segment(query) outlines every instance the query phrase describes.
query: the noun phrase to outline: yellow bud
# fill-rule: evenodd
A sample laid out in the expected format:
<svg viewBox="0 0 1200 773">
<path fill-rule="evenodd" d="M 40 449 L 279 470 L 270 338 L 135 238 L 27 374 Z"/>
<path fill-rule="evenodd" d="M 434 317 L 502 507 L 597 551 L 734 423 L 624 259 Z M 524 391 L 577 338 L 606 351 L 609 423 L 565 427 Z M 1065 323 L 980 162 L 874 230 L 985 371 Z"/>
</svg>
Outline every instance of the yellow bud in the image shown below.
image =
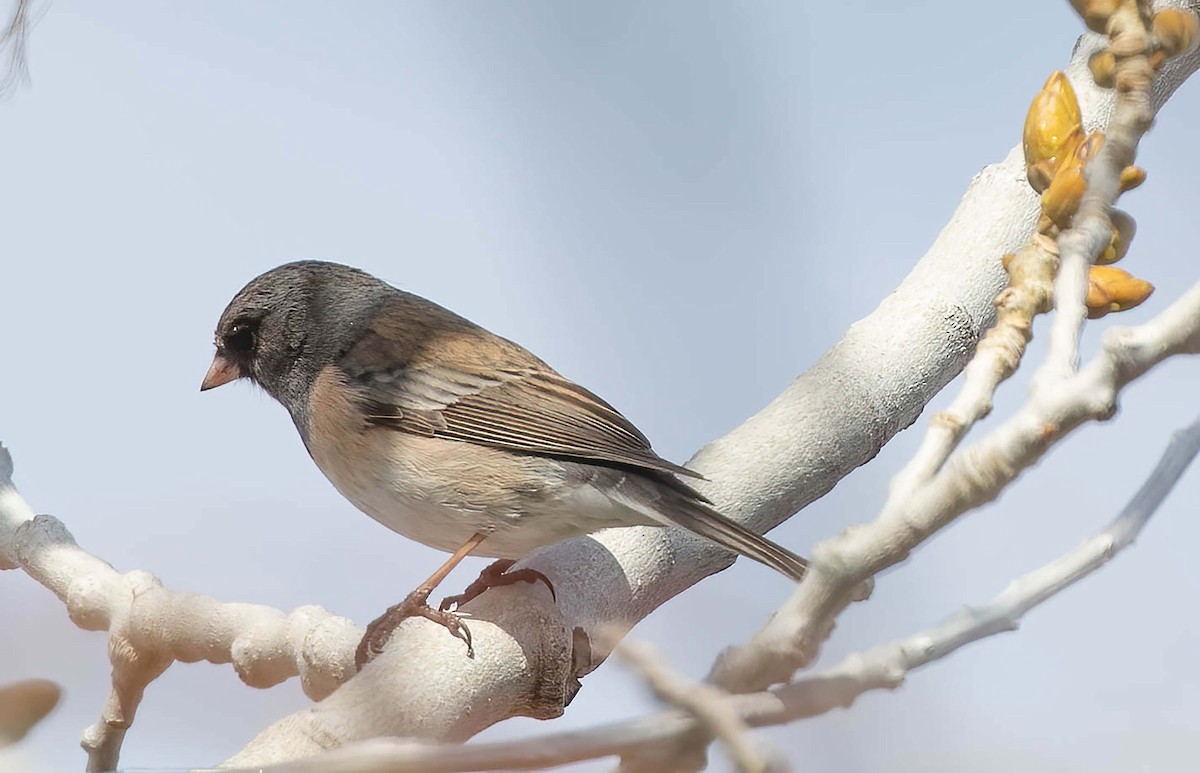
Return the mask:
<svg viewBox="0 0 1200 773">
<path fill-rule="evenodd" d="M 1102 34 L 1106 33 L 1108 19 L 1116 10 L 1119 4 L 1119 0 L 1071 0 L 1071 4 L 1084 20 L 1089 29 Z"/>
<path fill-rule="evenodd" d="M 1088 317 L 1093 319 L 1105 316 L 1109 313 L 1128 310 L 1144 302 L 1152 293 L 1154 288 L 1151 283 L 1133 276 L 1124 270 L 1110 266 L 1092 266 L 1089 270 L 1089 284 L 1087 298 Z"/>
<path fill-rule="evenodd" d="M 1142 168 L 1134 166 L 1127 166 L 1120 173 L 1119 181 L 1120 191 L 1125 192 L 1137 188 L 1145 181 L 1147 175 L 1146 171 Z"/>
<path fill-rule="evenodd" d="M 1082 198 L 1086 190 L 1086 182 L 1081 167 L 1075 166 L 1061 169 L 1042 196 L 1042 210 L 1059 229 L 1064 229 L 1070 226 L 1071 219 L 1078 210 Z"/>
<path fill-rule="evenodd" d="M 1167 56 L 1174 56 L 1191 49 L 1200 37 L 1200 20 L 1194 12 L 1171 8 L 1162 10 L 1154 15 L 1152 26 L 1160 47 Z"/>
<path fill-rule="evenodd" d="M 1060 166 L 1053 179 L 1042 195 L 1042 214 L 1060 229 L 1068 228 L 1074 215 L 1077 211 L 1086 188 L 1086 180 L 1084 170 L 1086 163 L 1097 154 L 1105 139 L 1103 134 L 1097 131 L 1089 134 L 1082 140 L 1073 145 L 1066 156 L 1060 160 Z M 1043 221 L 1039 226 L 1039 232 L 1046 232 Z"/>
<path fill-rule="evenodd" d="M 1063 72 L 1054 72 L 1035 97 L 1028 111 L 1023 131 L 1023 146 L 1027 170 L 1032 185 L 1037 189 L 1031 169 L 1042 162 L 1052 178 L 1059 163 L 1083 138 L 1080 109 L 1074 90 Z M 1039 182 L 1046 175 L 1038 174 Z"/>
<path fill-rule="evenodd" d="M 1111 88 L 1115 83 L 1116 58 L 1112 51 L 1106 49 L 1093 54 L 1089 59 L 1089 66 L 1095 82 L 1100 88 Z"/>
</svg>

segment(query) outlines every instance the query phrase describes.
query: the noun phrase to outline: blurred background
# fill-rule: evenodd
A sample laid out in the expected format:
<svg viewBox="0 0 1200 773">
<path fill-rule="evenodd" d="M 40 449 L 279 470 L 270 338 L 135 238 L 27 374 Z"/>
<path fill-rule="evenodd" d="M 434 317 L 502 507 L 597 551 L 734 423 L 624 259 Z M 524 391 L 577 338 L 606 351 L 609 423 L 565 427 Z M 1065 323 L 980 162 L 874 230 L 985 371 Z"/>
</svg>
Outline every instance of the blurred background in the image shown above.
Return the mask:
<svg viewBox="0 0 1200 773">
<path fill-rule="evenodd" d="M 365 624 L 441 561 L 443 555 L 392 534 L 345 502 L 313 467 L 282 408 L 245 385 L 199 394 L 216 318 L 232 294 L 259 271 L 299 257 L 346 261 L 445 305 L 526 346 L 624 411 L 668 458 L 681 461 L 764 405 L 900 282 L 943 225 L 974 173 L 1017 143 L 1027 104 L 1052 69 L 1064 64 L 1082 27 L 1067 3 L 832 3 L 282 2 L 92 3 L 40 1 L 29 50 L 32 82 L 0 105 L 0 438 L 16 458 L 16 481 L 33 508 L 62 518 L 82 545 L 120 569 L 149 569 L 174 588 L 282 608 L 315 603 Z M 801 769 L 847 771 L 1113 771 L 1185 769 L 1200 745 L 1200 682 L 1195 673 L 1199 470 L 1174 493 L 1133 551 L 1028 617 L 1020 633 L 987 640 L 917 673 L 897 692 L 865 695 L 853 708 L 763 734 Z M 844 615 L 821 663 L 931 625 L 965 603 L 978 603 L 1103 525 L 1142 481 L 1174 429 L 1193 418 L 1200 365 L 1175 360 L 1129 390 L 1118 421 L 1083 429 L 996 503 L 964 519 L 879 581 L 874 597 Z M 81 770 L 80 730 L 95 721 L 109 686 L 104 637 L 72 626 L 61 603 L 22 573 L 0 573 L 0 683 L 36 675 L 64 685 L 64 702 L 19 748 L 0 754 L 0 769 Z M 228 666 L 176 665 L 151 686 L 121 755 L 123 768 L 183 768 L 220 762 L 272 721 L 307 704 L 295 681 L 264 692 L 245 687 Z M 1089 325 L 1088 351 L 1104 326 L 1144 320 L 1194 282 L 1200 92 L 1186 84 L 1142 145 L 1149 182 L 1122 202 L 1140 224 L 1127 266 L 1160 287 L 1142 309 Z M 633 631 L 698 679 L 724 644 L 750 636 L 790 590 L 772 571 L 743 561 L 662 608 Z M 798 551 L 878 512 L 888 481 L 913 449 L 924 420 L 772 536 Z M 483 734 L 493 740 L 617 720 L 657 708 L 638 681 L 613 660 L 591 676 L 563 719 L 509 721 Z M 995 416 L 1004 417 L 1026 394 L 1022 377 L 1003 387 Z M 446 586 L 465 585 L 484 561 L 467 562 Z"/>
</svg>

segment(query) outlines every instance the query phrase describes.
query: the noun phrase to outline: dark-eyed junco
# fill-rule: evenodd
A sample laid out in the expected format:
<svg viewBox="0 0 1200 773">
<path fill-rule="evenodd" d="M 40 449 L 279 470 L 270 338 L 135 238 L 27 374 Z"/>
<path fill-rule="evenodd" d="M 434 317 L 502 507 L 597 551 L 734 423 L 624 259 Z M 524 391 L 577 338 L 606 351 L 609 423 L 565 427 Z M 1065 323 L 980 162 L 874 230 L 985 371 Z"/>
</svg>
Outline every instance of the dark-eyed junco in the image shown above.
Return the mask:
<svg viewBox="0 0 1200 773">
<path fill-rule="evenodd" d="M 609 527 L 644 525 L 678 525 L 799 580 L 807 566 L 801 557 L 722 515 L 677 476 L 699 477 L 695 472 L 660 458 L 637 428 L 598 396 L 564 378 L 530 352 L 429 301 L 397 289 L 357 269 L 326 262 L 306 261 L 282 265 L 255 278 L 234 297 L 217 322 L 215 357 L 200 389 L 205 390 L 245 377 L 259 384 L 288 410 L 312 458 L 337 489 L 358 508 L 406 537 L 454 554 L 437 573 L 370 626 L 357 654 L 359 665 L 380 649 L 400 619 L 418 614 L 441 623 L 470 644 L 469 633 L 452 612 L 427 606 L 430 591 L 469 553 L 500 558 L 468 591 L 468 595 L 530 576 L 503 570 L 536 548 Z"/>
</svg>

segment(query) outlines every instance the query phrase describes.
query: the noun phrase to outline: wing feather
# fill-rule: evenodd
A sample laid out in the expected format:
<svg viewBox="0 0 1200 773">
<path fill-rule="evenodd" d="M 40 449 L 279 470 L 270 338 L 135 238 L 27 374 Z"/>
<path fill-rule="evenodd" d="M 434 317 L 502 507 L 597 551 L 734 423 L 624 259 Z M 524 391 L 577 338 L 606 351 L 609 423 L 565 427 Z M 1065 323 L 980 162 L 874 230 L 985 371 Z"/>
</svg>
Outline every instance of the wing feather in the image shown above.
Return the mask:
<svg viewBox="0 0 1200 773">
<path fill-rule="evenodd" d="M 438 359 L 426 355 L 433 341 L 422 351 L 399 339 L 392 345 L 393 330 L 370 329 L 342 358 L 341 365 L 373 424 L 419 435 L 446 438 L 520 452 L 592 462 L 633 469 L 657 476 L 664 474 L 703 477 L 695 472 L 661 458 L 653 451 L 647 438 L 613 407 L 589 391 L 568 380 L 516 345 L 473 326 L 454 329 L 458 340 L 442 341 Z M 470 346 L 461 345 L 465 337 L 473 339 Z"/>
</svg>

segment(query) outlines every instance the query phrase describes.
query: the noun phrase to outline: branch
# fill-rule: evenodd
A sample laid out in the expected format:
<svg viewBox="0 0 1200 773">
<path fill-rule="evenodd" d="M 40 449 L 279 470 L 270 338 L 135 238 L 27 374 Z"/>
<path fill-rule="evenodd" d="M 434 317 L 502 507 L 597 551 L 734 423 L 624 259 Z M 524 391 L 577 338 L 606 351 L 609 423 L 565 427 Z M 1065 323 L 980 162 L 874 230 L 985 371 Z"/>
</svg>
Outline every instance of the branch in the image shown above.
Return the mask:
<svg viewBox="0 0 1200 773">
<path fill-rule="evenodd" d="M 686 768 L 699 770 L 704 768 L 705 748 L 710 737 L 724 742 L 739 773 L 764 773 L 781 770 L 782 766 L 761 752 L 735 708 L 726 700 L 728 693 L 710 685 L 691 683 L 666 665 L 659 654 L 647 645 L 626 641 L 617 650 L 618 655 L 631 664 L 661 700 L 682 709 L 696 721 L 703 733 L 694 733 L 688 742 L 668 746 L 665 755 L 640 755 L 622 760 L 622 773 L 641 771 L 684 770 L 683 759 L 693 758 L 697 764 Z"/>
<path fill-rule="evenodd" d="M 819 647 L 837 614 L 850 602 L 852 589 L 864 579 L 906 558 L 908 551 L 969 510 L 994 499 L 1020 472 L 1034 464 L 1051 446 L 1084 422 L 1111 418 L 1121 389 L 1159 362 L 1175 354 L 1200 352 L 1200 283 L 1152 321 L 1135 328 L 1113 328 L 1106 332 L 1100 354 L 1084 369 L 1066 380 L 1053 395 L 1042 394 L 976 444 L 952 458 L 938 474 L 903 502 L 890 504 L 874 523 L 847 531 L 843 536 L 817 546 L 810 561 L 810 572 L 792 597 L 748 644 L 726 650 L 713 668 L 713 682 L 742 691 L 788 680 L 798 664 L 807 663 Z"/>
<path fill-rule="evenodd" d="M 266 606 L 247 604 L 223 604 L 202 595 L 167 590 L 155 576 L 140 570 L 122 574 L 78 546 L 63 524 L 51 516 L 35 516 L 12 483 L 13 462 L 7 450 L 0 446 L 0 569 L 20 568 L 65 603 L 71 620 L 85 630 L 108 630 L 113 686 L 99 721 L 85 731 L 83 744 L 89 755 L 88 771 L 115 770 L 123 736 L 133 720 L 145 687 L 175 661 L 230 663 L 246 684 L 267 688 L 298 674 L 307 695 L 318 701 L 353 673 L 353 650 L 363 633 L 351 621 L 333 616 L 316 606 L 302 607 L 287 615 Z"/>
<path fill-rule="evenodd" d="M 1136 353 L 1114 329 L 1090 374 L 1076 374 L 1077 338 L 1085 316 L 1082 290 L 1064 301 L 1057 293 L 1078 291 L 1073 279 L 1058 277 L 1055 299 L 1060 307 L 1055 315 L 1046 365 L 1039 371 L 1028 405 L 974 446 L 944 461 L 964 432 L 990 409 L 991 391 L 1019 363 L 1033 313 L 1049 304 L 1044 292 L 1046 271 L 1035 269 L 1044 246 L 1035 240 L 1024 258 L 1020 253 L 1009 262 L 1010 270 L 1029 263 L 1012 290 L 1027 301 L 1001 319 L 1001 347 L 983 348 L 979 368 L 996 368 L 990 376 L 972 366 L 960 397 L 951 407 L 965 412 L 936 417 L 914 462 L 899 475 L 877 519 L 814 547 L 808 573 L 793 595 L 748 643 L 725 650 L 709 677 L 727 690 L 746 693 L 788 680 L 795 671 L 813 661 L 839 615 L 855 598 L 856 589 L 881 571 L 905 560 L 913 550 L 961 515 L 993 499 L 1052 446 L 1082 422 L 1111 418 L 1119 390 L 1155 363 L 1175 352 L 1195 352 L 1196 319 L 1174 319 L 1180 307 L 1199 313 L 1196 288 L 1158 318 L 1174 320 L 1162 338 L 1180 337 L 1176 347 L 1156 352 L 1137 351 L 1137 368 L 1116 367 Z M 1104 149 L 1088 167 L 1090 183 L 1076 223 L 1058 238 L 1070 261 L 1081 263 L 1084 288 L 1088 266 L 1113 237 L 1107 210 L 1119 192 L 1119 172 L 1131 163 L 1137 143 L 1150 124 L 1152 70 L 1147 62 L 1148 42 L 1135 2 L 1126 0 L 1108 27 L 1114 31 L 1113 46 L 1137 44 L 1121 67 L 1137 72 L 1137 79 L 1122 83 L 1119 69 L 1116 108 Z M 1013 296 L 1008 291 L 997 300 L 1003 310 Z"/>
<path fill-rule="evenodd" d="M 1106 527 L 1064 555 L 1010 583 L 1004 591 L 982 606 L 964 609 L 931 628 L 862 653 L 850 655 L 837 666 L 769 691 L 725 697 L 722 704 L 744 724 L 755 728 L 783 724 L 851 705 L 861 694 L 876 689 L 898 689 L 909 672 L 947 656 L 973 642 L 1016 629 L 1028 612 L 1107 564 L 1135 540 L 1200 451 L 1200 423 L 1200 419 L 1175 434 L 1156 467 L 1118 516 Z M 360 773 L 412 773 L 546 768 L 616 755 L 646 754 L 687 741 L 702 730 L 700 721 L 681 711 L 671 711 L 634 720 L 578 731 L 552 733 L 518 741 L 455 745 L 433 744 L 394 739 L 365 741 L 314 757 L 268 768 L 264 773 L 323 773 L 332 770 Z"/>
</svg>

